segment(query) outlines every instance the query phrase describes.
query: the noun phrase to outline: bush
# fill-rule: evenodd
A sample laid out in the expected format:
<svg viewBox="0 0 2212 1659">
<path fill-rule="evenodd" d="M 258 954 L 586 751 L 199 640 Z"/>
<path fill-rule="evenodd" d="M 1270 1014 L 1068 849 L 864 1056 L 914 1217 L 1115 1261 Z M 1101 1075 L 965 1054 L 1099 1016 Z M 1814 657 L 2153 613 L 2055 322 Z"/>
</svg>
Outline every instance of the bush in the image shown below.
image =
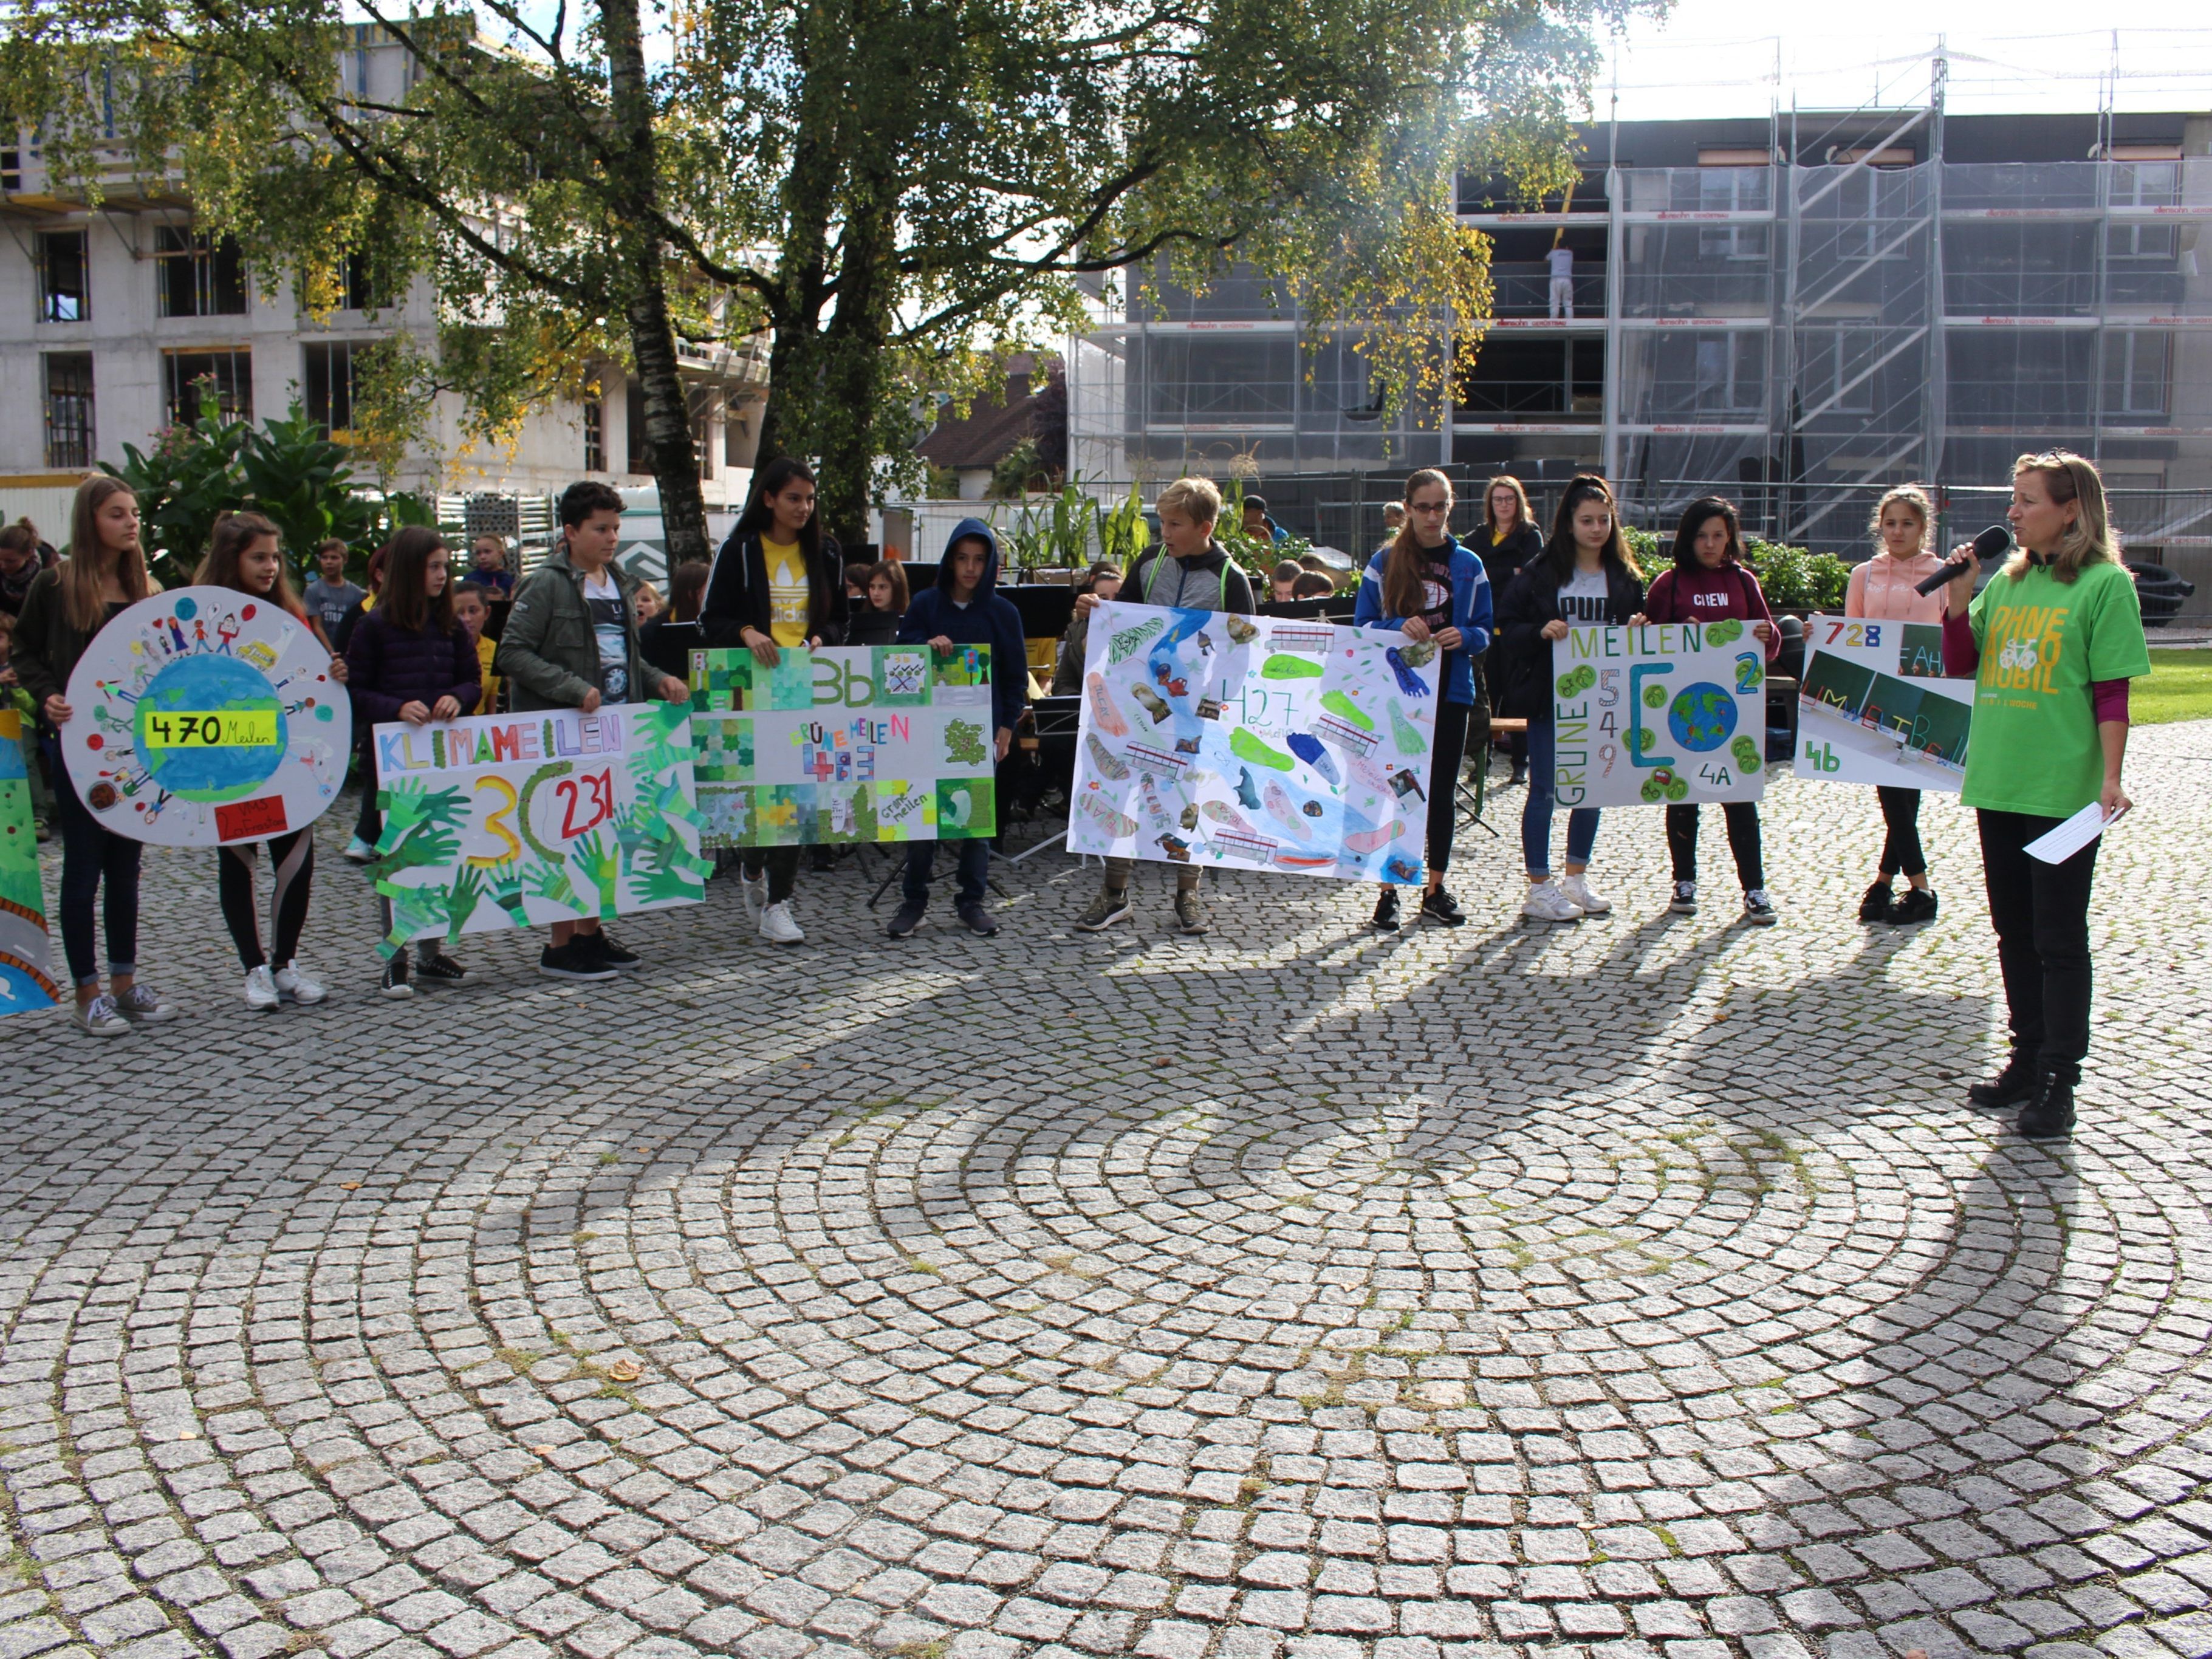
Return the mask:
<svg viewBox="0 0 2212 1659">
<path fill-rule="evenodd" d="M 1770 607 L 1773 611 L 1838 611 L 1842 608 L 1851 567 L 1833 554 L 1812 552 L 1805 548 L 1750 539 L 1746 543 L 1746 561 L 1759 578 Z"/>
</svg>

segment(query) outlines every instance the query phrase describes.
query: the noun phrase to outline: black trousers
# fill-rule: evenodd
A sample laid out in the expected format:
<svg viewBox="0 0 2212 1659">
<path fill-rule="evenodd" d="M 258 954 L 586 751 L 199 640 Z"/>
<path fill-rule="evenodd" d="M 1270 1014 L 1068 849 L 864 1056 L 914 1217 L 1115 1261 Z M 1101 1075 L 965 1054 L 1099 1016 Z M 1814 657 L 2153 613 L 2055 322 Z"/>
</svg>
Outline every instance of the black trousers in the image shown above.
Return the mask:
<svg viewBox="0 0 2212 1659">
<path fill-rule="evenodd" d="M 269 839 L 273 874 L 270 898 L 275 966 L 289 966 L 295 958 L 307 911 L 313 877 L 313 838 L 311 827 Z M 243 967 L 249 971 L 273 961 L 263 951 L 253 894 L 257 844 L 249 842 L 218 848 L 218 893 L 222 912 Z"/>
<path fill-rule="evenodd" d="M 1921 802 L 1920 790 L 1889 786 L 1876 786 L 1876 793 L 1886 826 L 1886 837 L 1879 869 L 1885 878 L 1901 873 L 1908 877 L 1924 874 L 1927 867 L 1917 829 L 1917 820 Z"/>
<path fill-rule="evenodd" d="M 1729 844 L 1742 887 L 1746 892 L 1765 888 L 1760 823 L 1756 802 L 1722 803 Z M 1670 804 L 1666 809 L 1666 830 L 1674 881 L 1697 880 L 1697 848 L 1700 812 L 1698 803 Z"/>
<path fill-rule="evenodd" d="M 2059 819 L 1981 809 L 1978 814 L 1991 921 L 1996 938 L 2013 1048 L 2069 1085 L 2077 1082 L 2088 1042 L 2092 982 L 2087 911 L 2099 843 L 2095 842 L 2056 866 L 2031 857 L 2024 850 L 2028 843 L 2056 827 Z"/>
<path fill-rule="evenodd" d="M 802 849 L 793 845 L 744 849 L 740 864 L 746 879 L 758 880 L 765 872 L 768 880 L 768 901 L 772 903 L 787 902 L 793 896 Z"/>
<path fill-rule="evenodd" d="M 1428 866 L 1432 872 L 1443 872 L 1449 866 L 1457 823 L 1456 793 L 1461 763 L 1465 753 L 1468 724 L 1474 710 L 1467 705 L 1440 703 L 1437 712 L 1426 823 L 1426 848 Z"/>
</svg>

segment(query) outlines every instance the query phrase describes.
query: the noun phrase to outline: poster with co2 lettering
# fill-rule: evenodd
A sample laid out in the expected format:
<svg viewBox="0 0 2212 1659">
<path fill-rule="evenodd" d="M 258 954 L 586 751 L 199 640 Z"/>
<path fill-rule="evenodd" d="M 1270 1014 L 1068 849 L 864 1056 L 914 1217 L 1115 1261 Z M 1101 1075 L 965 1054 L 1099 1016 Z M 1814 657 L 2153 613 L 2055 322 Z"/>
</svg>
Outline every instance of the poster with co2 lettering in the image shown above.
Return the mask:
<svg viewBox="0 0 2212 1659">
<path fill-rule="evenodd" d="M 1767 781 L 1764 754 L 1765 678 L 1765 649 L 1744 622 L 1729 619 L 1705 624 L 1575 627 L 1553 644 L 1553 709 L 1557 741 L 1555 781 L 1559 805 L 1570 808 L 1757 800 Z"/>
<path fill-rule="evenodd" d="M 1801 687 L 1796 775 L 1810 781 L 1897 787 L 1956 793 L 1962 788 L 1976 682 L 1944 676 L 1940 625 L 1815 615 L 1806 624 L 1807 659 Z"/>
<path fill-rule="evenodd" d="M 700 855 L 700 818 L 695 803 L 689 710 L 684 703 L 610 704 L 592 715 L 572 710 L 473 717 L 416 726 L 400 722 L 375 726 L 371 736 L 384 828 L 369 874 L 394 911 L 386 955 L 410 940 L 623 915 L 701 902 L 709 863 Z"/>
</svg>

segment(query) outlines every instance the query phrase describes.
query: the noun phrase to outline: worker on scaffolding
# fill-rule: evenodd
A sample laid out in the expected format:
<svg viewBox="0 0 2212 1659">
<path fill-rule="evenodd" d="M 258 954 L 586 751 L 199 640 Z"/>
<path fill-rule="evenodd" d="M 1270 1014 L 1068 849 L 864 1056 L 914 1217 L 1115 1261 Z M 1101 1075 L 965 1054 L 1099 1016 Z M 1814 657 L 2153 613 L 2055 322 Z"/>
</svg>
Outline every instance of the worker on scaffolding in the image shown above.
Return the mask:
<svg viewBox="0 0 2212 1659">
<path fill-rule="evenodd" d="M 1553 319 L 1573 319 L 1575 316 L 1573 276 L 1574 256 L 1572 251 L 1563 245 L 1564 229 L 1555 231 L 1554 245 L 1547 255 L 1549 271 L 1548 316 Z"/>
</svg>

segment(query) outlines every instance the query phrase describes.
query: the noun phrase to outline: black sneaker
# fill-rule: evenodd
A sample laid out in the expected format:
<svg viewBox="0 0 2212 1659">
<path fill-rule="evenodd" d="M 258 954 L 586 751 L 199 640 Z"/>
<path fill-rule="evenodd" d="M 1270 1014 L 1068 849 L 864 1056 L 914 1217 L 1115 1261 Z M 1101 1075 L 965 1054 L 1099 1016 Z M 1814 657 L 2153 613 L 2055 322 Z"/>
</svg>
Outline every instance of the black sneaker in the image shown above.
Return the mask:
<svg viewBox="0 0 2212 1659">
<path fill-rule="evenodd" d="M 541 974 L 555 977 L 581 981 L 610 980 L 616 976 L 614 969 L 599 961 L 596 955 L 579 949 L 579 942 L 583 936 L 574 936 L 568 944 L 559 946 L 549 945 L 543 948 L 538 966 Z"/>
<path fill-rule="evenodd" d="M 1506 787 L 1525 787 L 1528 782 L 1528 768 L 1526 763 L 1516 761 L 1512 765 L 1510 773 Z"/>
<path fill-rule="evenodd" d="M 1420 914 L 1424 921 L 1455 927 L 1463 925 L 1468 918 L 1447 890 L 1440 886 L 1425 892 L 1420 907 Z"/>
<path fill-rule="evenodd" d="M 1856 915 L 1862 923 L 1885 923 L 1893 921 L 1896 902 L 1891 884 L 1885 879 L 1870 885 L 1863 897 Z"/>
<path fill-rule="evenodd" d="M 903 902 L 885 928 L 887 936 L 895 939 L 902 939 L 911 937 L 918 929 L 926 910 L 926 906 Z"/>
<path fill-rule="evenodd" d="M 388 998 L 398 999 L 411 997 L 414 990 L 409 981 L 409 961 L 404 948 L 386 961 L 382 972 L 380 987 L 380 994 Z"/>
<path fill-rule="evenodd" d="M 833 871 L 836 866 L 835 850 L 829 845 L 818 845 L 811 849 L 810 869 L 817 872 L 828 872 Z"/>
<path fill-rule="evenodd" d="M 414 975 L 424 986 L 455 987 L 471 983 L 471 975 L 463 966 L 441 952 L 429 962 L 416 963 Z"/>
<path fill-rule="evenodd" d="M 1911 888 L 1895 907 L 1887 919 L 1894 926 L 1909 926 L 1933 921 L 1938 914 L 1938 899 L 1931 888 Z"/>
<path fill-rule="evenodd" d="M 2046 1072 L 2037 1079 L 2037 1086 L 2026 1103 L 2017 1121 L 2017 1132 L 2024 1137 L 2037 1139 L 2064 1139 L 2069 1137 L 2076 1122 L 2073 1085 Z"/>
<path fill-rule="evenodd" d="M 1698 908 L 1697 885 L 1695 880 L 1678 880 L 1674 883 L 1673 894 L 1668 908 L 1670 913 L 1686 915 L 1695 914 Z"/>
<path fill-rule="evenodd" d="M 1376 931 L 1388 933 L 1398 931 L 1400 927 L 1400 896 L 1395 885 L 1384 885 L 1379 894 L 1370 925 Z"/>
<path fill-rule="evenodd" d="M 602 931 L 597 933 L 575 936 L 576 942 L 585 944 L 592 957 L 612 969 L 625 972 L 636 970 L 642 965 L 641 957 L 623 947 L 610 935 Z"/>
<path fill-rule="evenodd" d="M 994 936 L 1000 931 L 1000 926 L 988 914 L 981 903 L 967 903 L 957 905 L 956 911 L 958 920 L 972 933 L 987 938 Z"/>
<path fill-rule="evenodd" d="M 1972 1104 L 1990 1109 L 2000 1109 L 2027 1102 L 2034 1094 L 2039 1082 L 2039 1071 L 2034 1055 L 2015 1049 L 2010 1054 L 2003 1068 L 1993 1078 L 1971 1085 L 1966 1091 Z"/>
</svg>

